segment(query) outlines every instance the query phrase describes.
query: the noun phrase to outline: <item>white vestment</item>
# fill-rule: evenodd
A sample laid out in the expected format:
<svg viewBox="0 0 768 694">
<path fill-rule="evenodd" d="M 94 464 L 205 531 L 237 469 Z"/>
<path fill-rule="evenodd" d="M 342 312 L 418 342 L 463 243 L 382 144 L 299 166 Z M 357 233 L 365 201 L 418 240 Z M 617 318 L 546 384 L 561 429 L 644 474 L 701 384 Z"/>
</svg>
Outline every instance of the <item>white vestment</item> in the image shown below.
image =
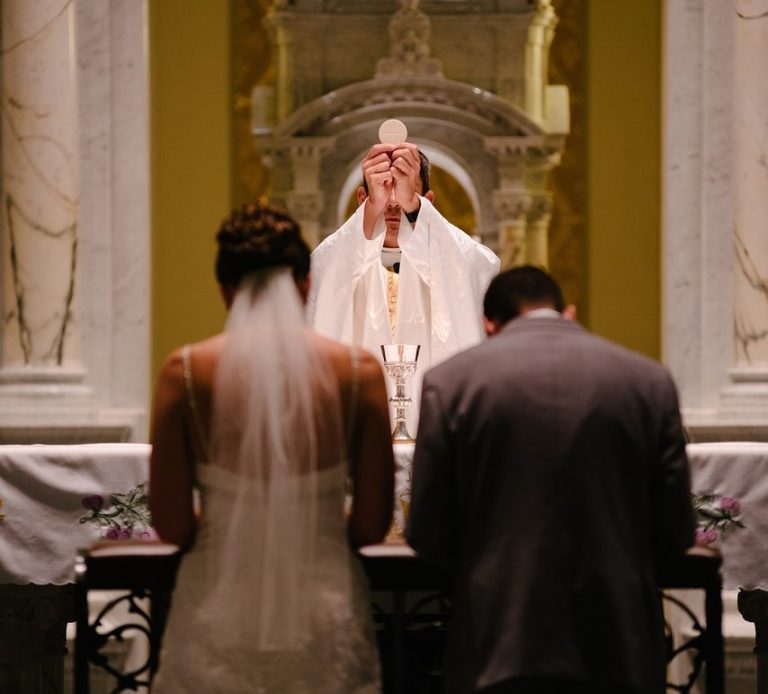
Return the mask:
<svg viewBox="0 0 768 694">
<path fill-rule="evenodd" d="M 422 377 L 427 369 L 461 350 L 478 343 L 484 335 L 482 324 L 482 300 L 489 282 L 499 269 L 499 260 L 495 254 L 446 220 L 426 198 L 421 197 L 418 218 L 413 226 L 402 213 L 398 237 L 401 254 L 394 343 L 421 344 L 416 375 L 411 379 L 409 391 L 413 401 L 407 420 L 410 433 L 416 436 Z M 372 239 L 366 239 L 363 230 L 364 204 L 341 227 L 323 241 L 311 255 L 311 289 L 307 308 L 310 324 L 319 333 L 346 343 L 362 346 L 383 362 L 380 345 L 393 343 L 388 308 L 386 271 L 380 258 L 386 233 L 382 217 L 377 222 Z M 387 377 L 387 386 L 390 391 L 392 384 Z"/>
</svg>

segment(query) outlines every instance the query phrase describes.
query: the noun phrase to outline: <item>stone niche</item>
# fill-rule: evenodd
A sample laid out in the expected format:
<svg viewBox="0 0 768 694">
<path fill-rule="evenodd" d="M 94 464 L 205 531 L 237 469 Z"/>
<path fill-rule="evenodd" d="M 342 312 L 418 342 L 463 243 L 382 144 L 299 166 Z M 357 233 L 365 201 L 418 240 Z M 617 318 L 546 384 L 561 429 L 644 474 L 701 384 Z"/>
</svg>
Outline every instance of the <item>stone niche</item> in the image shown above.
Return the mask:
<svg viewBox="0 0 768 694">
<path fill-rule="evenodd" d="M 408 126 L 409 140 L 418 144 L 430 158 L 434 167 L 444 170 L 464 189 L 475 220 L 474 234 L 501 254 L 505 267 L 528 261 L 547 265 L 547 234 L 553 199 L 548 187 L 548 172 L 559 163 L 569 125 L 568 88 L 547 84 L 548 54 L 558 19 L 549 0 L 285 0 L 276 2 L 266 18 L 275 70 L 274 84 L 254 88 L 252 130 L 258 146 L 272 173 L 273 197 L 282 200 L 300 222 L 312 244 L 334 231 L 345 217 L 350 198 L 361 181 L 360 160 L 375 141 L 381 121 L 398 117 Z"/>
</svg>

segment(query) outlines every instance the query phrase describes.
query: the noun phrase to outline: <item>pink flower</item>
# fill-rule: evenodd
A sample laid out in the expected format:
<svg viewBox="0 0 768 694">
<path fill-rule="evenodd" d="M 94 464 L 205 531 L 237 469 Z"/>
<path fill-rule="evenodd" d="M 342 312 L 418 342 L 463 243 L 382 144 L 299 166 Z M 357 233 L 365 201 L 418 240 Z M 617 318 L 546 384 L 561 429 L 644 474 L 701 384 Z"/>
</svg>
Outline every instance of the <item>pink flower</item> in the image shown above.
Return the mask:
<svg viewBox="0 0 768 694">
<path fill-rule="evenodd" d="M 117 528 L 111 527 L 106 531 L 106 539 L 113 540 L 118 540 L 120 537 L 120 532 Z"/>
<path fill-rule="evenodd" d="M 717 531 L 713 529 L 709 529 L 697 528 L 695 532 L 695 540 L 696 544 L 705 545 L 710 544 L 718 539 L 718 535 Z"/>
<path fill-rule="evenodd" d="M 740 503 L 736 498 L 725 496 L 720 499 L 720 508 L 731 512 L 731 514 L 737 514 L 740 510 Z"/>
<path fill-rule="evenodd" d="M 120 530 L 120 539 L 126 540 L 131 538 L 133 534 L 132 529 L 130 528 L 124 528 Z"/>
</svg>

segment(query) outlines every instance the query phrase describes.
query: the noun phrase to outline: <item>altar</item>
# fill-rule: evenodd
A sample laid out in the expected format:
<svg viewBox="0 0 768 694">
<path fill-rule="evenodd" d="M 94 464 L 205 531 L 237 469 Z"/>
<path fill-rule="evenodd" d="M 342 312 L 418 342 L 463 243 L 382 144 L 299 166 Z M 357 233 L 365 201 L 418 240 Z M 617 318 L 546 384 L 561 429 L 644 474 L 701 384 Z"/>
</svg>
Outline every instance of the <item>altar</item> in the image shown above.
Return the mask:
<svg viewBox="0 0 768 694">
<path fill-rule="evenodd" d="M 74 560 L 78 550 L 102 539 L 151 538 L 146 489 L 150 447 L 146 444 L 89 444 L 85 445 L 0 445 L 0 639 L 0 692 L 36 693 L 62 692 L 66 626 L 75 619 L 73 594 Z"/>
<path fill-rule="evenodd" d="M 74 618 L 71 587 L 75 579 L 75 561 L 78 551 L 91 546 L 98 540 L 153 539 L 147 509 L 148 444 L 93 444 L 69 446 L 0 446 L 0 593 L 3 603 L 3 642 L 10 644 L 0 656 L 0 691 L 28 690 L 4 686 L 10 677 L 33 677 L 30 667 L 50 667 L 62 657 L 64 625 Z M 758 658 L 765 657 L 761 650 L 764 611 L 755 611 L 754 600 L 768 584 L 763 548 L 768 524 L 768 444 L 748 443 L 688 444 L 693 491 L 731 497 L 739 502 L 744 526 L 719 537 L 715 543 L 723 558 L 723 580 L 726 588 L 741 588 L 740 606 L 746 619 L 757 622 Z M 408 508 L 413 444 L 397 444 L 394 449 L 396 462 L 395 521 L 401 528 Z M 44 653 L 41 637 L 15 638 L 19 634 L 40 630 L 40 624 L 30 619 L 29 604 L 45 604 L 46 626 L 58 633 L 58 645 Z M 34 654 L 23 654 L 20 650 L 29 643 L 36 643 Z M 54 597 L 44 592 L 52 589 L 61 590 Z M 39 658 L 34 666 L 28 656 Z"/>
</svg>

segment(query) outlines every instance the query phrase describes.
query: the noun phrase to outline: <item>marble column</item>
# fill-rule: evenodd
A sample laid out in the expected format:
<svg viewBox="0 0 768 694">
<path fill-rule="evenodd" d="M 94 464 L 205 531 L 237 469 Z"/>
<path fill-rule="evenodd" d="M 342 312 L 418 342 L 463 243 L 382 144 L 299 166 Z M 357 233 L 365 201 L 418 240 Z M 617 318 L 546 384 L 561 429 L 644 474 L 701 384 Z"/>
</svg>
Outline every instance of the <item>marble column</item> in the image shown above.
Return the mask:
<svg viewBox="0 0 768 694">
<path fill-rule="evenodd" d="M 742 1 L 734 3 L 737 14 L 734 69 L 735 78 L 734 111 L 734 170 L 735 174 L 733 243 L 736 262 L 734 292 L 735 367 L 730 373 L 737 383 L 765 382 L 768 390 L 768 82 L 765 77 L 765 67 L 768 63 L 768 4 Z"/>
<path fill-rule="evenodd" d="M 768 85 L 759 72 L 768 57 L 768 6 L 750 0 L 736 0 L 732 3 L 668 1 L 664 6 L 662 235 L 663 239 L 663 355 L 679 387 L 685 424 L 693 440 L 768 440 L 768 233 L 768 133 Z"/>
<path fill-rule="evenodd" d="M 3 237 L 2 250 L 4 323 L 0 380 L 5 383 L 78 383 L 86 375 L 79 362 L 76 279 L 78 256 L 79 163 L 74 23 L 74 4 L 63 0 L 42 0 L 33 3 L 14 0 L 2 3 L 2 93 Z"/>
<path fill-rule="evenodd" d="M 105 441 L 145 440 L 149 382 L 149 172 L 146 4 L 132 0 L 2 0 L 2 236 L 0 240 L 0 264 L 2 276 L 0 344 L 0 443 L 67 443 Z"/>
</svg>

